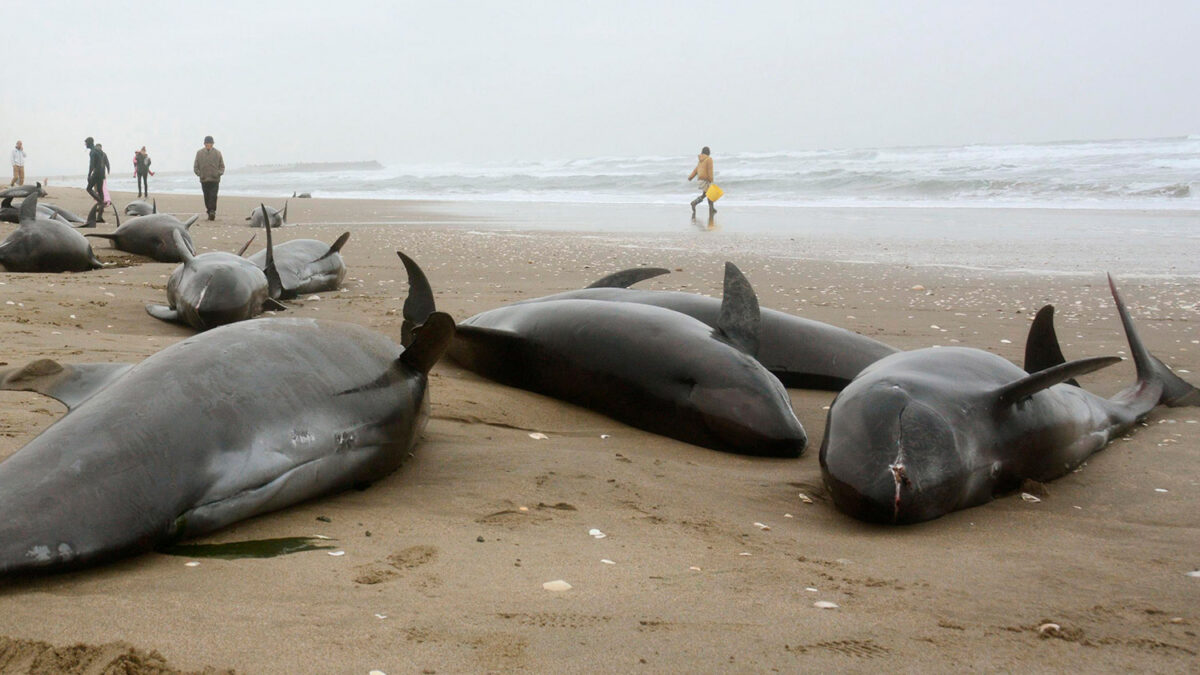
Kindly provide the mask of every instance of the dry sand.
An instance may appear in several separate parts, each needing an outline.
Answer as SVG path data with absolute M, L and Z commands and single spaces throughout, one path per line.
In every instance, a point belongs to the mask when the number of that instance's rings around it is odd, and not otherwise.
M 984 671 L 1194 671 L 1200 651 L 1200 579 L 1186 576 L 1200 564 L 1200 409 L 1157 409 L 1138 430 L 1094 457 L 1079 471 L 1049 484 L 1037 504 L 1013 495 L 915 527 L 879 527 L 862 524 L 835 512 L 822 488 L 816 453 L 832 393 L 792 390 L 793 404 L 812 441 L 804 458 L 785 461 L 732 456 L 652 435 L 555 400 L 493 384 L 444 361 L 432 371 L 432 418 L 414 455 L 400 470 L 366 489 L 310 502 L 229 527 L 202 541 L 219 542 L 317 534 L 333 537 L 343 556 L 316 551 L 260 560 L 189 559 L 154 553 L 79 572 L 0 585 L 0 668 L 25 672 L 93 672 L 124 658 L 125 672 L 232 670 L 253 673 L 563 672 Z M 997 274 L 959 269 L 846 264 L 741 253 L 731 232 L 681 231 L 668 252 L 619 238 L 552 232 L 474 232 L 409 202 L 292 200 L 290 219 L 309 224 L 283 229 L 279 237 L 333 239 L 346 228 L 353 234 L 343 252 L 350 271 L 343 290 L 297 301 L 286 314 L 356 322 L 397 338 L 406 283 L 394 250 L 410 253 L 427 271 L 441 308 L 459 319 L 509 301 L 580 287 L 606 273 L 637 265 L 669 266 L 676 271 L 644 286 L 720 294 L 721 262 L 734 259 L 754 283 L 762 305 L 847 327 L 903 348 L 958 344 L 989 350 L 1020 363 L 1028 320 L 1041 304 L 1056 303 L 1058 331 L 1068 358 L 1125 353 L 1125 342 L 1102 275 Z M 0 360 L 16 366 L 40 357 L 72 362 L 136 362 L 191 333 L 147 316 L 143 304 L 162 301 L 171 266 L 124 254 L 97 240 L 96 253 L 112 267 L 81 274 L 0 274 Z M 1117 279 L 1149 349 L 1195 383 L 1200 380 L 1200 278 Z M 63 415 L 64 406 L 36 394 L 0 392 L 0 458 L 10 455 Z M 257 199 L 221 197 L 219 221 L 192 227 L 197 247 L 233 251 L 252 234 L 243 220 Z M 1126 362 L 1086 378 L 1087 389 L 1109 396 L 1134 378 Z M 50 201 L 83 214 L 88 202 L 78 189 L 53 188 Z M 160 210 L 191 213 L 201 205 L 199 195 L 159 197 Z M 542 583 L 562 579 L 573 587 L 565 592 L 544 591 Z M 1047 621 L 1062 626 L 1056 634 L 1038 634 Z

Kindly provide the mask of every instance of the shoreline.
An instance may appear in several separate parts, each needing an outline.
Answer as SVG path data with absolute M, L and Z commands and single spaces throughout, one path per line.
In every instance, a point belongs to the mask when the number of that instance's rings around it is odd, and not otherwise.
M 105 654 L 114 642 L 161 653 L 173 669 L 250 672 L 476 672 L 860 670 L 904 662 L 903 670 L 1017 669 L 1185 672 L 1200 652 L 1196 546 L 1200 523 L 1200 409 L 1155 409 L 1142 427 L 1092 457 L 1081 470 L 1046 485 L 1039 504 L 1015 494 L 920 525 L 896 528 L 863 525 L 836 512 L 826 498 L 816 457 L 832 392 L 789 390 L 811 446 L 799 460 L 765 460 L 719 453 L 635 430 L 586 410 L 488 382 L 443 359 L 430 376 L 432 416 L 413 458 L 369 488 L 316 500 L 233 525 L 193 543 L 320 535 L 333 537 L 343 556 L 314 551 L 261 560 L 198 560 L 149 553 L 95 568 L 0 585 L 0 636 Z M 1010 274 L 995 270 L 921 266 L 920 259 L 956 261 L 978 244 L 974 238 L 925 250 L 925 240 L 887 240 L 864 262 L 836 262 L 838 253 L 858 250 L 864 238 L 821 230 L 821 221 L 783 248 L 780 237 L 744 233 L 733 217 L 713 232 L 689 226 L 685 217 L 661 222 L 655 209 L 632 208 L 631 230 L 585 231 L 549 227 L 592 217 L 542 208 L 493 214 L 469 205 L 318 198 L 290 201 L 295 225 L 276 231 L 277 241 L 303 237 L 330 241 L 349 228 L 344 289 L 297 300 L 279 315 L 348 321 L 399 339 L 405 275 L 394 250 L 405 250 L 427 273 L 440 309 L 459 320 L 507 302 L 579 288 L 612 271 L 644 264 L 674 271 L 638 286 L 720 295 L 722 262 L 734 259 L 755 287 L 761 305 L 841 326 L 904 349 L 944 345 L 976 346 L 1021 364 L 1028 323 L 1041 304 L 1055 303 L 1058 333 L 1067 359 L 1128 352 L 1101 269 Z M 172 265 L 122 253 L 95 239 L 92 247 L 109 268 L 76 274 L 0 274 L 0 361 L 137 362 L 192 333 L 149 317 L 142 305 L 161 301 Z M 1191 382 L 1200 382 L 1200 277 L 1191 271 L 1160 279 L 1112 270 L 1148 349 Z M 14 452 L 63 415 L 64 406 L 38 394 L 0 391 L 0 459 Z M 232 251 L 260 232 L 242 220 L 261 199 L 222 195 L 216 223 L 200 220 L 191 230 L 198 249 Z M 1082 379 L 1087 390 L 1110 396 L 1133 380 L 1128 361 Z M 80 189 L 50 186 L 51 202 L 86 216 L 87 198 Z M 159 195 L 160 211 L 192 213 L 203 201 L 195 195 Z M 541 584 L 560 578 L 575 587 L 563 593 L 544 591 Z M 1071 265 L 1094 262 L 1096 247 L 1074 254 Z M 1063 626 L 1056 637 L 1038 634 L 1046 621 Z M 1032 258 L 1025 247 L 1008 250 L 1012 258 Z M 1126 257 L 1119 247 L 1108 251 L 1108 263 Z M 1044 260 L 1078 241 L 1067 237 Z M 817 600 L 835 602 L 837 610 L 816 609 Z M 1101 227 L 1088 215 L 1079 229 Z M 0 239 L 16 227 L 0 223 Z

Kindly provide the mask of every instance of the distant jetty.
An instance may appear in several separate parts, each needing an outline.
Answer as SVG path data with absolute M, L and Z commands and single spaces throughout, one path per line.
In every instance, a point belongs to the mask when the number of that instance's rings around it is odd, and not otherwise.
M 252 165 L 240 168 L 238 172 L 273 173 L 298 172 L 362 171 L 378 170 L 385 168 L 377 161 L 371 160 L 369 161 L 320 162 L 297 163 L 282 165 Z

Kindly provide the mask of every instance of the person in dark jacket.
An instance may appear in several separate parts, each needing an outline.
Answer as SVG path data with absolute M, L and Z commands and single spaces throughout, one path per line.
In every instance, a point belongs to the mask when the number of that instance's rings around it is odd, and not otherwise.
M 93 137 L 88 136 L 85 140 L 85 146 L 89 151 L 89 164 L 86 191 L 96 202 L 89 217 L 89 222 L 105 222 L 103 218 L 104 204 L 103 188 L 108 166 L 107 158 L 101 147 L 95 144 Z
M 204 147 L 197 152 L 194 163 L 194 172 L 199 178 L 204 196 L 205 205 L 209 221 L 215 220 L 217 200 L 220 179 L 225 169 L 222 153 L 214 148 L 214 140 L 212 136 L 206 136 L 204 140 Z
M 135 175 L 138 185 L 138 197 L 149 197 L 148 184 L 148 177 L 151 173 L 149 168 L 151 164 L 151 159 L 149 158 L 145 145 L 140 150 L 136 151 L 133 162 L 135 169 Z

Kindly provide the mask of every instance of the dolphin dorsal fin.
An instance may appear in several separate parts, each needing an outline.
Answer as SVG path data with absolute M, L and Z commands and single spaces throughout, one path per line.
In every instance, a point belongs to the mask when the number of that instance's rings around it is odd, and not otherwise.
M 1074 377 L 1090 373 L 1122 361 L 1121 357 L 1093 357 L 1060 364 L 1034 373 L 997 389 L 998 404 L 1002 406 L 1009 406 L 1029 397 L 1036 393 L 1068 380 Z
M 194 215 L 182 224 L 185 229 L 190 229 L 191 226 L 198 221 L 198 214 L 194 214 Z
M 153 201 L 152 206 L 152 214 L 157 214 L 157 210 L 156 197 Z
M 413 260 L 401 251 L 396 251 L 405 266 L 408 278 L 409 291 L 404 303 L 402 312 L 403 318 L 401 337 L 401 344 L 407 348 L 414 339 L 416 327 L 423 325 L 436 310 L 435 302 L 431 287 L 425 274 Z
M 243 257 L 246 251 L 255 239 L 257 235 L 253 234 L 251 238 L 241 247 L 237 253 L 238 257 Z
M 4 197 L 2 201 L 0 201 L 0 208 L 10 208 L 12 204 L 13 196 L 7 196 L 9 197 Z
M 426 374 L 446 351 L 455 333 L 455 322 L 448 314 L 441 312 L 432 312 L 424 323 L 413 330 L 411 342 L 400 355 L 398 361 Z
M 266 236 L 267 240 L 264 273 L 268 281 L 269 298 L 277 299 L 282 296 L 283 285 L 274 260 L 273 251 L 272 228 L 269 216 L 265 218 Z M 267 214 L 265 205 L 260 203 L 264 216 Z
M 286 224 L 287 218 L 288 202 L 289 201 L 285 200 L 285 204 L 281 212 L 281 225 Z
M 748 280 L 732 262 L 725 262 L 725 271 L 723 297 L 717 324 L 716 333 L 738 349 L 752 356 L 757 354 L 759 341 L 760 311 L 756 295 Z
M 662 268 L 647 268 L 643 267 L 623 270 L 608 275 L 590 284 L 586 288 L 627 288 L 641 281 L 670 273 L 668 269 Z
M 195 257 L 191 249 L 188 245 L 181 232 L 176 229 L 172 229 L 172 238 L 182 261 L 185 265 L 192 261 Z
M 1054 311 L 1053 305 L 1046 305 L 1038 311 L 1030 327 L 1025 349 L 1024 367 L 1027 372 L 1034 373 L 1062 364 L 1066 362 L 1058 341 L 1053 321 Z M 1079 386 L 1072 378 L 1065 382 L 1074 386 Z
M 328 251 L 317 259 L 313 261 L 314 263 L 329 257 L 339 252 L 349 238 L 351 233 L 345 231 L 330 247 Z
M 37 218 L 37 204 L 38 198 L 36 192 L 24 198 L 19 211 L 19 222 L 35 221 Z

